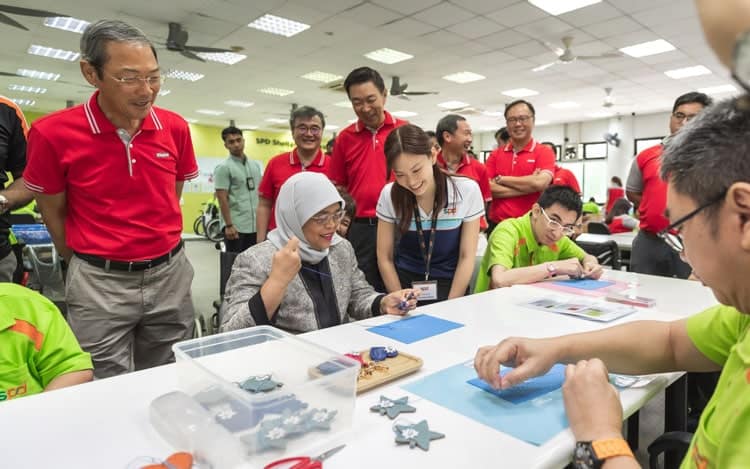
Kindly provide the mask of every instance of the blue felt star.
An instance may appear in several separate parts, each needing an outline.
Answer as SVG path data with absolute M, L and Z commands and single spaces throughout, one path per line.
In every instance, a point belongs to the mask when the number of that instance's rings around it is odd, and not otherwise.
M 337 414 L 337 410 L 319 409 L 312 409 L 305 414 L 307 423 L 310 430 L 319 429 L 329 430 L 330 428 L 331 422 Z
M 430 441 L 442 438 L 446 435 L 441 433 L 430 431 L 426 420 L 424 420 L 414 425 L 396 425 L 394 430 L 396 434 L 395 441 L 400 444 L 409 444 L 410 448 L 417 446 L 426 451 L 429 450 Z
M 281 416 L 281 420 L 285 431 L 290 435 L 296 435 L 306 433 L 308 429 L 306 418 L 302 411 L 296 412 L 286 409 Z
M 408 400 L 408 397 L 403 397 L 399 399 L 393 400 L 382 395 L 378 404 L 369 408 L 371 411 L 380 413 L 380 415 L 386 415 L 391 419 L 393 419 L 401 413 L 415 412 L 417 409 L 407 404 Z
M 271 374 L 268 375 L 252 376 L 238 385 L 244 390 L 252 393 L 269 392 L 284 385 L 271 379 Z
M 282 418 L 275 418 L 262 421 L 257 434 L 258 451 L 271 448 L 286 449 L 287 439 L 291 436 L 288 431 L 284 428 L 284 423 Z

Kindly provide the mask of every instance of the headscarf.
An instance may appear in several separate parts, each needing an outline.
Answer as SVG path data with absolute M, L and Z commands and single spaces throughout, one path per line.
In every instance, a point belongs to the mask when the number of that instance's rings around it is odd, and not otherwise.
M 310 218 L 330 205 L 336 203 L 340 203 L 343 210 L 344 202 L 337 190 L 327 177 L 320 173 L 308 172 L 301 172 L 289 178 L 281 187 L 275 206 L 276 228 L 267 235 L 268 240 L 278 249 L 283 248 L 294 235 L 299 239 L 299 253 L 302 261 L 312 264 L 316 264 L 322 261 L 328 254 L 328 249 L 322 250 L 314 249 L 308 242 L 303 234 L 302 227 Z M 335 233 L 330 245 L 336 245 L 342 238 Z

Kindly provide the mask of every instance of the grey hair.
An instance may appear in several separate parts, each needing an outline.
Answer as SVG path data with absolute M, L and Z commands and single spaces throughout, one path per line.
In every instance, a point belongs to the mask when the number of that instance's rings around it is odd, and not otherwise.
M 106 44 L 111 41 L 116 42 L 128 42 L 144 44 L 149 46 L 157 59 L 157 53 L 152 43 L 141 30 L 124 22 L 117 20 L 99 20 L 89 25 L 84 31 L 80 41 L 80 48 L 82 59 L 86 61 L 96 68 L 99 73 L 104 65 L 109 59 L 106 50 Z
M 310 106 L 302 106 L 294 109 L 290 114 L 290 119 L 289 121 L 291 130 L 294 131 L 295 121 L 300 118 L 307 119 L 312 118 L 316 116 L 321 120 L 321 124 L 324 129 L 325 127 L 325 118 L 322 112 L 315 108 Z
M 661 159 L 661 177 L 672 185 L 674 190 L 693 199 L 698 206 L 709 204 L 722 198 L 734 183 L 750 180 L 750 111 L 738 105 L 737 98 L 730 98 L 707 108 L 686 125 L 669 140 Z M 712 218 L 717 215 L 720 204 L 708 206 L 705 211 L 707 217 Z

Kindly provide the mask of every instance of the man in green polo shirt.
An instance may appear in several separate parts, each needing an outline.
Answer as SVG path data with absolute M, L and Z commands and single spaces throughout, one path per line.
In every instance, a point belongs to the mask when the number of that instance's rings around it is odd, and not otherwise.
M 521 217 L 508 219 L 500 223 L 492 232 L 476 279 L 475 293 L 491 289 L 519 284 L 532 283 L 560 275 L 576 278 L 584 277 L 597 279 L 601 276 L 602 270 L 596 258 L 586 253 L 568 238 L 580 222 L 582 206 L 581 199 L 573 190 L 566 186 L 550 186 L 540 197 L 530 212 Z
M 263 170 L 260 162 L 248 158 L 244 152 L 245 141 L 241 130 L 233 125 L 224 129 L 221 134 L 225 147 L 230 153 L 230 157 L 214 169 L 214 183 L 216 195 L 220 209 L 227 250 L 231 252 L 241 252 L 256 243 L 256 212 L 259 200 L 258 189 L 261 179 Z
M 93 367 L 90 354 L 83 352 L 66 321 L 54 304 L 40 294 L 19 285 L 10 283 L 0 283 L 0 402 L 42 392 L 91 381 L 93 377 Z

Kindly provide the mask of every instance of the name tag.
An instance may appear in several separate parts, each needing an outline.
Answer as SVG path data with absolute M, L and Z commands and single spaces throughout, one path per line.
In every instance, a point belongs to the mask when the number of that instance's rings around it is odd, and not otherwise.
M 412 283 L 412 288 L 420 292 L 418 300 L 437 300 L 437 281 L 416 281 Z

